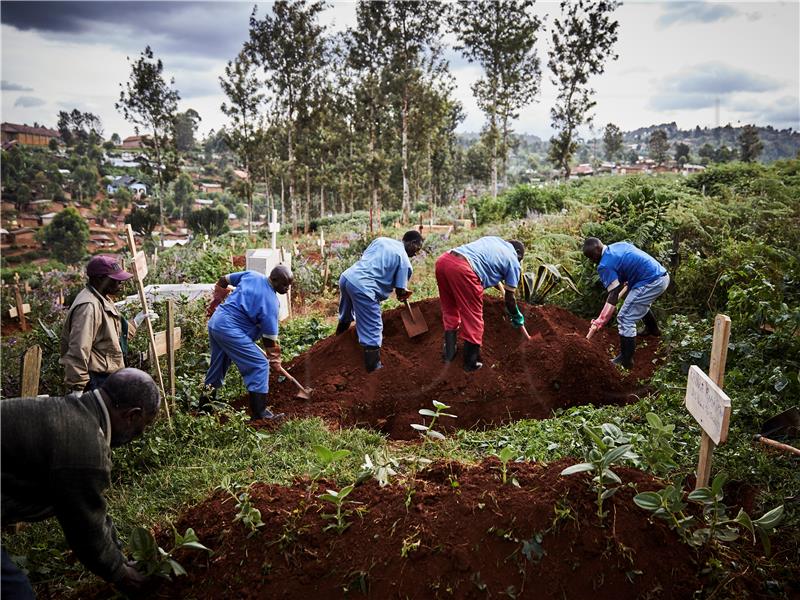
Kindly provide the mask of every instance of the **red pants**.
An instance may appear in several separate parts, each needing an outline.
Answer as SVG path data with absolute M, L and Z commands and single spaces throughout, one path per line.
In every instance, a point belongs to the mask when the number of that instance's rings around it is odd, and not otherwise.
M 479 278 L 465 258 L 445 252 L 437 260 L 435 266 L 435 272 L 439 293 L 445 331 L 460 329 L 460 338 L 480 346 L 484 330 L 483 313 L 483 287 Z

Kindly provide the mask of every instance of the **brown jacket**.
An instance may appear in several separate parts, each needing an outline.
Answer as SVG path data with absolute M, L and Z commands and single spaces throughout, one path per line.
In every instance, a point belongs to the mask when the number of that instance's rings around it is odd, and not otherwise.
M 84 388 L 89 380 L 89 372 L 112 373 L 124 367 L 124 358 L 120 343 L 121 327 L 121 316 L 114 304 L 104 297 L 88 284 L 77 296 L 71 306 L 61 335 L 61 358 L 59 362 L 65 367 L 65 381 L 69 389 Z

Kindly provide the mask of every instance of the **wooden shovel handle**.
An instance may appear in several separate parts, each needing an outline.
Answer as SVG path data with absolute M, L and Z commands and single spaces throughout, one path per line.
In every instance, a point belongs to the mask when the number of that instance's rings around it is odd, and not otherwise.
M 770 446 L 788 452 L 798 455 L 800 455 L 800 449 L 794 447 L 759 435 L 755 435 L 754 439 L 762 444 Z

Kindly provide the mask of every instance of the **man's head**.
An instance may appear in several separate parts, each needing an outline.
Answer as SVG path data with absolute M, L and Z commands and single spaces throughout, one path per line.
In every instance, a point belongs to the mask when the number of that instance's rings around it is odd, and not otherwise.
M 96 255 L 87 263 L 86 272 L 90 285 L 103 295 L 107 295 L 114 296 L 121 290 L 122 284 L 134 275 L 125 271 L 116 257 L 109 255 Z
M 419 231 L 415 230 L 410 230 L 405 233 L 402 239 L 406 252 L 409 257 L 412 257 L 420 251 L 423 245 L 423 238 Z
M 597 237 L 589 237 L 584 240 L 582 250 L 584 255 L 591 261 L 597 265 L 600 261 L 604 247 L 603 243 Z
M 110 375 L 102 385 L 100 391 L 108 410 L 111 423 L 111 447 L 117 447 L 123 445 L 142 435 L 146 427 L 156 418 L 160 405 L 160 397 L 158 388 L 152 378 L 145 372 L 132 368 L 124 368 Z
M 274 268 L 271 272 L 269 278 L 270 283 L 275 291 L 280 294 L 286 294 L 293 281 L 293 273 L 287 266 L 279 265 Z
M 519 241 L 515 240 L 507 240 L 514 248 L 516 252 L 519 262 L 521 263 L 524 257 L 525 252 L 525 248 L 523 243 Z

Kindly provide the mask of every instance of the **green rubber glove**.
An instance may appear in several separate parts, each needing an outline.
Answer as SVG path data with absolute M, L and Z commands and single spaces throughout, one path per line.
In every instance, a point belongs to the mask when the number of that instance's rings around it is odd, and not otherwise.
M 512 325 L 516 330 L 523 326 L 525 322 L 524 317 L 518 307 L 515 307 L 515 313 L 509 313 L 511 320 Z

